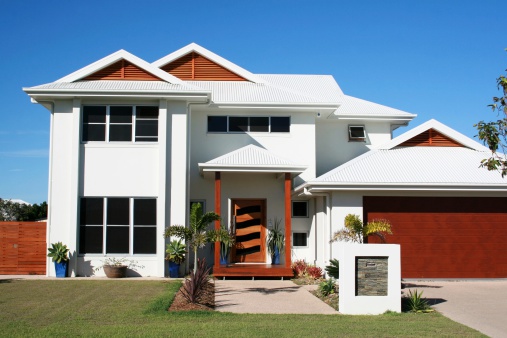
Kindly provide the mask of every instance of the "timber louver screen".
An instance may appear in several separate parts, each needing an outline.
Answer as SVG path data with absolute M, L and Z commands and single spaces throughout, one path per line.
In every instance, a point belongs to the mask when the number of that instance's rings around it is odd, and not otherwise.
M 430 146 L 451 147 L 462 147 L 462 145 L 446 136 L 437 131 L 433 129 L 430 129 L 400 144 L 400 146 Z
M 154 81 L 160 81 L 161 79 L 147 72 L 141 68 L 123 59 L 96 72 L 84 78 L 83 80 L 131 80 Z
M 161 69 L 182 80 L 223 81 L 247 81 L 247 80 L 222 66 L 194 52 L 188 54 L 161 67 Z

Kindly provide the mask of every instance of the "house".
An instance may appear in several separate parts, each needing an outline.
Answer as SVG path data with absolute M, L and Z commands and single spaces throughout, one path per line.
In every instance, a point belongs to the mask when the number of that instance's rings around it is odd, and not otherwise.
M 449 269 L 439 270 L 446 264 L 466 265 L 476 260 L 472 273 L 507 277 L 505 266 L 496 256 L 506 251 L 499 245 L 490 246 L 493 237 L 504 238 L 507 233 L 506 201 L 507 186 L 500 176 L 476 167 L 487 154 L 482 146 L 434 120 L 392 140 L 392 130 L 407 125 L 416 115 L 345 95 L 331 75 L 311 75 L 254 74 L 193 42 L 151 64 L 123 50 L 114 53 L 54 82 L 24 89 L 33 101 L 46 107 L 51 113 L 48 233 L 48 243 L 62 241 L 72 249 L 71 271 L 73 275 L 89 275 L 105 256 L 130 257 L 144 266 L 138 273 L 145 276 L 166 276 L 164 227 L 188 223 L 189 205 L 200 202 L 206 211 L 214 211 L 222 215 L 222 223 L 235 229 L 237 242 L 228 266 L 220 265 L 218 245 L 212 253 L 207 247 L 200 253 L 214 264 L 214 276 L 291 276 L 291 260 L 303 259 L 323 267 L 336 254 L 339 243 L 329 244 L 331 234 L 342 226 L 345 214 L 356 213 L 367 219 L 381 216 L 392 220 L 395 230 L 413 228 L 392 237 L 403 244 L 407 235 L 429 244 L 425 251 L 442 251 L 438 271 L 424 270 L 434 257 L 424 257 L 418 269 L 426 277 L 446 274 Z M 267 229 L 281 218 L 286 236 L 286 249 L 279 266 L 270 267 L 265 240 Z M 446 244 L 441 238 L 463 232 L 462 222 L 476 226 L 468 214 L 469 209 L 482 220 L 479 239 Z M 422 208 L 437 201 L 451 219 L 458 215 L 460 224 L 440 235 L 430 221 L 440 215 L 440 209 Z M 412 222 L 411 207 L 417 212 L 417 220 L 427 213 L 430 225 L 424 228 Z M 453 261 L 455 250 L 474 253 L 465 261 Z M 494 268 L 474 269 L 489 262 L 497 264 Z M 441 231 L 444 220 L 438 220 L 437 230 Z M 405 255 L 406 259 L 417 260 L 421 257 Z M 48 263 L 48 276 L 55 273 Z

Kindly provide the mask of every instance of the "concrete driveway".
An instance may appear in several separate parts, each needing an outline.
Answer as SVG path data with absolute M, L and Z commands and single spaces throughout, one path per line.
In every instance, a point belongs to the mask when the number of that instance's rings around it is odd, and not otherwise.
M 423 297 L 428 299 L 433 308 L 452 320 L 463 324 L 473 328 L 491 337 L 507 337 L 507 280 L 455 281 L 410 281 L 406 281 L 407 289 L 417 290 L 423 292 Z

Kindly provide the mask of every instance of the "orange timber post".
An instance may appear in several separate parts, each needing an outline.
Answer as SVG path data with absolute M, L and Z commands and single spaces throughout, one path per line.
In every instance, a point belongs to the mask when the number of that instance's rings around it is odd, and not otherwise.
M 290 269 L 291 267 L 291 208 L 291 173 L 285 173 L 285 232 L 285 267 Z
M 221 212 L 221 173 L 219 172 L 215 172 L 215 213 L 219 214 L 220 216 Z M 220 244 L 219 242 L 215 242 L 214 259 L 214 267 L 219 269 L 220 265 Z M 215 229 L 218 230 L 220 229 L 220 220 L 216 220 L 218 221 L 215 221 Z

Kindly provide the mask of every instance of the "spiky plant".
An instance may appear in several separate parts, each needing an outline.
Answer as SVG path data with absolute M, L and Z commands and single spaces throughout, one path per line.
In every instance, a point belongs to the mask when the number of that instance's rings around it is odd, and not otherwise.
M 330 264 L 325 267 L 325 271 L 327 272 L 328 276 L 337 279 L 339 279 L 339 263 L 338 259 L 330 259 Z
M 423 292 L 418 293 L 417 289 L 413 294 L 411 289 L 407 296 L 403 298 L 403 307 L 405 312 L 424 313 L 431 312 L 433 311 L 430 306 L 427 300 L 422 297 Z
M 275 253 L 275 248 L 278 248 L 280 254 L 283 252 L 285 247 L 285 236 L 280 226 L 282 220 L 275 217 L 274 224 L 273 228 L 267 230 L 269 231 L 267 241 L 268 252 L 272 257 Z
M 340 241 L 363 243 L 365 238 L 369 236 L 378 236 L 382 242 L 385 243 L 385 235 L 392 234 L 391 225 L 389 221 L 384 219 L 374 220 L 365 224 L 363 222 L 358 215 L 349 214 L 345 217 L 344 228 L 334 233 L 331 242 Z
M 201 259 L 203 260 L 198 260 L 197 268 L 193 271 L 190 272 L 190 277 L 185 279 L 182 290 L 181 291 L 183 295 L 189 302 L 194 303 L 198 303 L 201 297 L 204 290 L 209 282 L 209 273 L 211 269 L 210 267 L 206 267 L 205 259 Z
M 69 260 L 68 254 L 69 250 L 66 245 L 65 246 L 62 242 L 58 242 L 56 243 L 52 243 L 51 245 L 52 247 L 47 249 L 49 252 L 47 256 L 52 258 L 52 261 L 58 263 L 64 262 Z

